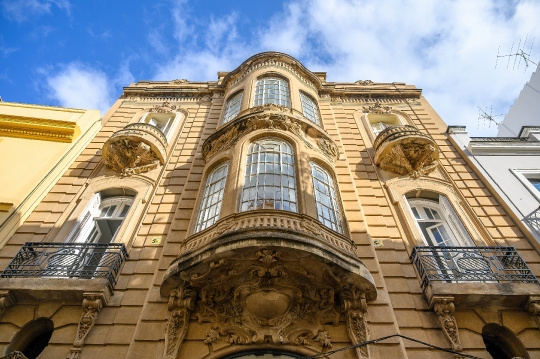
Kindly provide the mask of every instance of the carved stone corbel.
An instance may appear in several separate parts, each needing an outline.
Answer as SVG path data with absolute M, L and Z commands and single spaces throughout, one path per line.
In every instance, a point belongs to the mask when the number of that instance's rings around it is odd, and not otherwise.
M 4 314 L 6 310 L 12 306 L 15 302 L 9 291 L 0 291 L 0 317 Z
M 535 320 L 540 330 L 540 297 L 529 297 L 528 301 L 525 308 L 533 317 Z
M 440 297 L 434 296 L 431 301 L 431 306 L 437 316 L 439 323 L 445 334 L 451 343 L 453 351 L 462 351 L 462 347 L 460 342 L 458 328 L 454 313 L 455 312 L 454 299 L 453 297 Z
M 70 359 L 74 359 L 78 358 L 81 349 L 88 334 L 93 327 L 98 316 L 105 303 L 105 301 L 102 293 L 84 293 L 82 305 L 83 313 L 79 322 L 77 333 L 73 345 L 67 358 Z
M 350 340 L 353 344 L 357 344 L 369 340 L 369 333 L 366 315 L 367 315 L 367 305 L 364 293 L 357 286 L 351 286 L 341 293 L 340 292 L 341 304 L 341 310 L 346 316 L 346 324 Z M 358 359 L 365 359 L 369 358 L 369 349 L 367 345 L 355 348 Z
M 165 350 L 164 359 L 177 359 L 179 349 L 186 335 L 189 322 L 189 317 L 195 306 L 196 297 L 197 295 L 195 291 L 184 287 L 180 287 L 171 291 L 168 304 L 169 318 L 166 329 L 165 344 Z

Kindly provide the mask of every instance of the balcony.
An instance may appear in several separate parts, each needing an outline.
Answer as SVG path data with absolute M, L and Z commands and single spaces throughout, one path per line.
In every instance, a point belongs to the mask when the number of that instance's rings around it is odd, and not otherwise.
M 82 300 L 83 292 L 104 292 L 111 294 L 122 265 L 128 256 L 125 246 L 119 243 L 98 244 L 94 243 L 57 243 L 27 242 L 18 252 L 0 276 L 0 289 L 8 290 L 19 300 L 25 299 L 38 300 L 44 299 L 52 300 L 56 298 L 78 300 Z
M 375 158 L 375 163 L 382 169 L 402 175 L 411 175 L 416 178 L 431 172 L 436 169 L 438 157 L 438 147 L 433 139 L 428 135 L 421 133 L 416 127 L 408 125 L 401 125 L 399 126 L 391 126 L 380 132 L 374 142 Z
M 454 296 L 456 305 L 463 306 L 485 304 L 489 302 L 496 302 L 504 306 L 517 306 L 524 305 L 529 297 L 540 295 L 540 283 L 536 277 L 514 247 L 434 247 L 424 246 L 414 248 L 410 258 L 416 269 L 420 278 L 421 286 L 429 301 L 434 296 Z
M 103 147 L 103 160 L 107 166 L 125 176 L 147 172 L 156 168 L 164 163 L 167 153 L 167 140 L 165 136 L 159 129 L 152 125 L 144 123 L 133 123 L 126 126 L 122 129 L 114 133 L 105 143 Z

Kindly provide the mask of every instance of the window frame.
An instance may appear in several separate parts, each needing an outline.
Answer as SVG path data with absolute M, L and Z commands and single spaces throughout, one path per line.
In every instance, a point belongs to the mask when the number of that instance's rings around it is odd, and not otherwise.
M 511 173 L 517 178 L 538 202 L 540 202 L 540 190 L 533 186 L 529 179 L 536 179 L 540 180 L 540 169 L 510 169 Z
M 301 103 L 302 112 L 303 116 L 309 120 L 311 122 L 319 126 L 322 126 L 322 122 L 319 108 L 318 103 L 312 96 L 303 91 L 299 91 L 300 105 Z M 304 103 L 307 102 L 304 100 L 310 101 L 313 108 L 311 109 L 314 114 L 316 117 L 316 119 L 312 119 L 309 115 L 306 115 L 306 111 Z
M 312 187 L 314 196 L 316 212 L 317 212 L 317 219 L 326 227 L 341 234 L 345 234 L 344 217 L 341 204 L 337 182 L 330 172 L 323 166 L 311 160 L 309 164 L 312 180 Z M 332 207 L 325 206 L 320 199 L 319 191 L 316 185 L 317 178 L 314 172 L 315 168 L 323 171 L 327 178 L 326 182 L 319 180 L 329 189 L 330 195 L 329 197 Z M 319 209 L 320 208 L 319 203 L 329 209 L 329 213 L 334 215 L 335 219 L 335 223 L 329 220 L 328 221 L 335 225 L 336 229 L 326 224 L 326 219 Z M 331 185 L 327 183 L 331 181 Z M 323 220 L 320 220 L 322 216 Z
M 257 79 L 253 88 L 253 98 L 252 107 L 263 106 L 268 104 L 272 104 L 286 107 L 291 108 L 292 104 L 291 93 L 291 87 L 289 82 L 286 78 L 272 74 L 273 75 L 262 76 Z M 270 102 L 267 101 L 265 95 L 268 93 L 264 90 L 267 88 L 263 85 L 263 87 L 260 95 L 262 99 L 258 99 L 258 93 L 259 83 L 263 82 L 268 80 L 277 80 L 283 82 L 287 87 L 285 92 L 286 96 L 287 104 L 282 104 L 282 100 L 281 85 L 278 85 L 278 90 L 279 98 L 278 103 Z
M 244 90 L 241 90 L 234 93 L 230 96 L 229 96 L 225 102 L 225 105 L 223 109 L 223 113 L 221 123 L 223 125 L 230 122 L 235 118 L 236 118 L 241 111 L 242 107 L 242 102 L 244 98 Z M 235 114 L 231 116 L 228 112 L 230 109 L 229 105 L 232 101 L 236 99 L 238 97 L 240 97 L 238 101 L 234 105 L 238 104 L 238 109 L 236 113 Z
M 229 172 L 231 163 L 227 160 L 219 163 L 211 168 L 206 177 L 204 189 L 203 193 L 200 199 L 199 199 L 197 216 L 195 222 L 193 233 L 197 233 L 203 231 L 208 228 L 214 225 L 221 218 L 222 218 L 221 214 L 223 207 L 223 200 L 225 191 L 228 181 Z M 227 167 L 226 168 L 224 176 L 218 180 L 223 183 L 222 187 L 217 191 L 221 193 L 217 195 L 219 196 L 218 203 L 216 214 L 212 217 L 214 218 L 212 223 L 204 225 L 200 225 L 201 217 L 205 212 L 202 211 L 209 208 L 203 208 L 205 205 L 205 199 L 207 198 L 208 192 L 210 187 L 218 181 L 214 180 L 211 184 L 209 181 L 214 174 L 223 167 Z M 206 220 L 205 223 L 206 223 L 212 220 Z

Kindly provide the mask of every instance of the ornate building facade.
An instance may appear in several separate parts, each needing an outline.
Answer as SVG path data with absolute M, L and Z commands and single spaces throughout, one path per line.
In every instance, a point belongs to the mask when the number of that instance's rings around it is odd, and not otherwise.
M 271 52 L 252 56 L 232 72 L 218 74 L 218 81 L 139 82 L 126 88 L 104 120 L 104 126 L 73 166 L 91 168 L 84 175 L 67 172 L 0 252 L 3 271 L 0 280 L 0 354 L 33 358 L 248 358 L 252 357 L 405 358 L 452 358 L 458 353 L 484 358 L 540 358 L 540 256 L 494 196 L 448 139 L 445 125 L 416 87 L 402 83 L 375 83 L 368 80 L 345 83 L 326 82 L 326 73 L 310 71 L 289 55 Z M 58 202 L 67 204 L 52 226 L 40 221 Z M 365 341 L 392 337 L 367 345 Z

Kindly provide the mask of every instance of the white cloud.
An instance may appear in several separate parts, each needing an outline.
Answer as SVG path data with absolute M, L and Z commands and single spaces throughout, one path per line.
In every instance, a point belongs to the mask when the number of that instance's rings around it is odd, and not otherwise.
M 51 13 L 51 6 L 54 5 L 63 10 L 70 16 L 71 6 L 69 0 L 4 0 L 1 5 L 5 16 L 9 19 L 19 22 L 25 21 L 34 16 L 39 16 Z
M 187 78 L 193 80 L 213 80 L 217 71 L 230 71 L 250 56 L 258 52 L 271 50 L 284 52 L 296 57 L 313 71 L 327 71 L 329 81 L 351 81 L 362 79 L 384 82 L 407 82 L 423 89 L 425 96 L 448 124 L 466 124 L 472 135 L 495 135 L 496 129 L 492 126 L 491 130 L 477 130 L 478 106 L 483 108 L 493 106 L 493 114 L 506 113 L 530 75 L 531 71 L 512 70 L 500 65 L 495 69 L 495 62 L 499 45 L 502 53 L 510 51 L 511 44 L 528 35 L 540 39 L 540 22 L 536 21 L 540 10 L 540 2 L 532 1 L 462 0 L 451 1 L 411 0 L 388 0 L 383 3 L 364 0 L 293 0 L 283 10 L 270 16 L 267 22 L 251 30 L 251 34 L 239 36 L 236 25 L 238 16 L 234 14 L 204 22 L 189 23 L 185 1 L 178 2 L 173 10 L 176 31 L 173 35 L 178 42 L 177 55 L 157 67 L 155 79 Z M 195 33 L 204 40 L 198 42 Z M 533 50 L 533 57 L 540 53 Z

